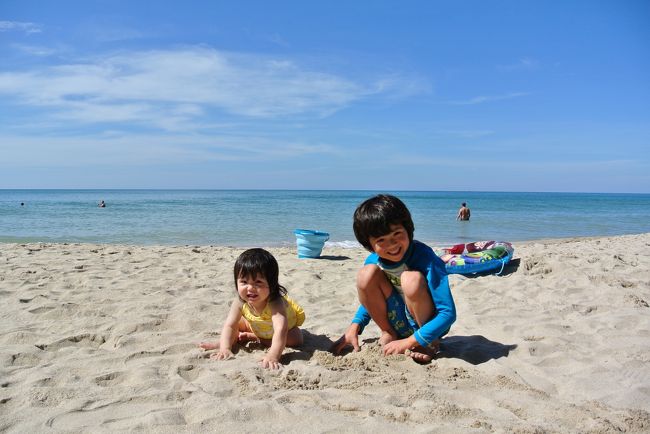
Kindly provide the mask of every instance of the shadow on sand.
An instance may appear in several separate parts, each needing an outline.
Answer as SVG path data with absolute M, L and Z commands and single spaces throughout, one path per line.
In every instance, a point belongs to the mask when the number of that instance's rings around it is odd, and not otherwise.
M 453 336 L 442 339 L 440 351 L 433 359 L 450 358 L 455 358 L 463 360 L 473 365 L 478 365 L 493 360 L 508 356 L 511 351 L 517 348 L 516 344 L 510 345 L 492 341 L 480 335 L 471 336 Z M 287 364 L 293 361 L 309 361 L 316 351 L 329 351 L 334 342 L 327 336 L 323 334 L 317 335 L 303 329 L 304 342 L 301 347 L 282 356 L 282 363 Z M 262 344 L 255 342 L 250 342 L 237 349 L 247 352 L 265 349 Z M 365 340 L 359 343 L 369 343 L 377 340 L 377 338 Z M 341 356 L 352 351 L 351 347 L 341 352 Z
M 513 259 L 506 265 L 501 273 L 497 275 L 495 270 L 491 270 L 475 274 L 471 274 L 463 275 L 467 278 L 473 279 L 478 277 L 494 275 L 498 277 L 502 277 L 507 276 L 514 273 L 518 270 L 521 261 L 519 257 L 515 259 Z
M 304 343 L 298 350 L 293 352 L 284 354 L 282 358 L 283 363 L 288 363 L 292 361 L 298 360 L 309 361 L 313 356 L 315 351 L 328 351 L 334 342 L 330 338 L 325 335 L 317 335 L 313 334 L 308 331 L 303 329 L 303 335 Z
M 453 336 L 445 338 L 441 341 L 441 351 L 435 358 L 456 358 L 461 359 L 471 364 L 476 365 L 484 363 L 491 360 L 509 356 L 509 352 L 517 348 L 516 344 L 509 345 L 489 340 L 483 336 L 477 335 L 472 336 Z
M 318 258 L 315 259 L 320 259 L 336 261 L 348 260 L 351 259 L 350 257 L 341 255 L 323 255 Z
M 433 359 L 450 358 L 455 358 L 463 360 L 474 365 L 478 365 L 496 359 L 503 357 L 507 357 L 511 351 L 517 348 L 516 344 L 509 345 L 489 340 L 483 336 L 477 335 L 471 336 L 453 336 L 442 339 L 440 352 Z M 317 335 L 313 334 L 308 331 L 303 330 L 304 344 L 299 350 L 283 355 L 283 362 L 288 363 L 295 360 L 300 360 L 307 361 L 311 359 L 316 351 L 329 351 L 334 342 L 330 338 L 325 335 Z M 361 341 L 360 343 L 370 343 L 378 340 L 376 338 Z M 350 347 L 342 351 L 341 356 L 351 352 L 352 348 Z

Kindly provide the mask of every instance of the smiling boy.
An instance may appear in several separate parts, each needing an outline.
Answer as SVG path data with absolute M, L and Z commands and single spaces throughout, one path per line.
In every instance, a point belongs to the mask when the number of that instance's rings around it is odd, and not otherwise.
M 401 200 L 392 195 L 377 195 L 363 202 L 355 211 L 353 227 L 357 240 L 371 253 L 357 275 L 357 286 L 360 306 L 346 333 L 333 344 L 332 351 L 337 354 L 350 344 L 355 351 L 359 351 L 358 336 L 372 318 L 382 332 L 379 340 L 385 355 L 407 353 L 417 361 L 429 361 L 438 349 L 440 337 L 446 334 L 456 317 L 455 306 L 450 290 L 444 264 L 427 245 L 413 239 L 414 225 L 409 211 Z

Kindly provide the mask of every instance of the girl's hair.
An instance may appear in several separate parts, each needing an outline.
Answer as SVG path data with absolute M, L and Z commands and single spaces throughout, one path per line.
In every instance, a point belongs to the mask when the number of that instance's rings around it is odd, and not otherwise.
M 287 289 L 280 285 L 278 280 L 279 274 L 279 268 L 276 260 L 270 252 L 260 248 L 255 248 L 244 251 L 237 259 L 234 266 L 234 274 L 235 286 L 237 289 L 237 280 L 241 277 L 254 277 L 259 275 L 264 277 L 267 281 L 270 289 L 269 300 L 274 302 L 287 293 Z
M 353 228 L 356 238 L 367 250 L 372 251 L 372 247 L 369 241 L 369 237 L 379 237 L 390 233 L 390 226 L 397 224 L 403 225 L 409 237 L 409 241 L 413 241 L 414 225 L 409 210 L 401 200 L 394 196 L 381 194 L 370 198 L 365 201 L 358 206 L 354 213 Z

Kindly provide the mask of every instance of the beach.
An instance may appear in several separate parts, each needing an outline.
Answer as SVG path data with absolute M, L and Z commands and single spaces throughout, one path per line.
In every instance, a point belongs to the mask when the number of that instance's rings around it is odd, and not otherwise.
M 240 248 L 204 246 L 140 246 L 104 244 L 0 243 L 0 431 L 5 432 L 281 432 L 650 432 L 650 233 L 635 235 L 514 242 L 515 258 L 500 275 L 449 276 L 458 319 L 442 342 L 441 354 L 429 364 L 420 365 L 404 355 L 384 357 L 377 342 L 378 330 L 372 323 L 362 335 L 361 352 L 336 356 L 326 351 L 348 326 L 357 306 L 355 276 L 367 253 L 361 248 L 325 247 L 322 259 L 297 259 L 294 247 L 269 247 L 280 264 L 280 282 L 306 310 L 303 348 L 285 350 L 280 371 L 265 371 L 258 364 L 265 350 L 253 343 L 239 350 L 231 360 L 215 361 L 197 347 L 198 342 L 217 339 L 234 293 L 232 268 Z

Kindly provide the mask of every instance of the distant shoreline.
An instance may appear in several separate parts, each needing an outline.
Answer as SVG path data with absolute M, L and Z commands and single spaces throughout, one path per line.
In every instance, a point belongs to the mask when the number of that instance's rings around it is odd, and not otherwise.
M 225 189 L 211 188 L 0 188 L 0 192 L 20 191 L 31 192 L 41 191 L 60 192 L 73 192 L 77 191 L 90 192 L 162 192 L 166 191 L 175 192 L 253 192 L 257 191 L 262 192 L 365 192 L 370 194 L 387 193 L 397 194 L 402 193 L 425 193 L 482 194 L 545 194 L 588 195 L 650 195 L 650 192 L 624 192 L 620 191 L 612 192 L 555 191 L 491 190 L 400 190 L 382 189 L 378 190 L 356 189 L 302 189 L 280 188 L 254 188 L 248 189 L 244 188 L 240 189 L 234 188 Z
M 296 250 L 295 243 L 274 244 L 270 243 L 264 243 L 244 245 L 198 244 L 146 244 L 106 242 L 102 243 L 92 242 L 64 241 L 42 241 L 37 240 L 15 241 L 8 241 L 0 240 L 0 245 L 16 245 L 27 246 L 38 245 L 55 247 L 58 246 L 88 246 L 154 248 L 172 248 L 203 247 L 231 249 L 243 249 L 251 247 L 259 247 L 282 250 Z M 643 232 L 639 233 L 635 233 L 615 235 L 564 237 L 555 238 L 551 237 L 538 239 L 518 240 L 498 240 L 494 239 L 494 241 L 508 241 L 517 244 L 546 244 L 589 241 L 610 238 L 617 238 L 634 237 L 650 235 L 650 232 Z M 325 242 L 324 253 L 327 249 L 340 250 L 365 250 L 362 246 L 355 241 L 346 241 L 342 243 L 338 242 Z M 419 240 L 434 248 L 446 246 L 450 244 L 440 244 L 435 242 L 423 240 Z M 477 241 L 489 241 L 487 240 L 469 240 L 466 242 Z

